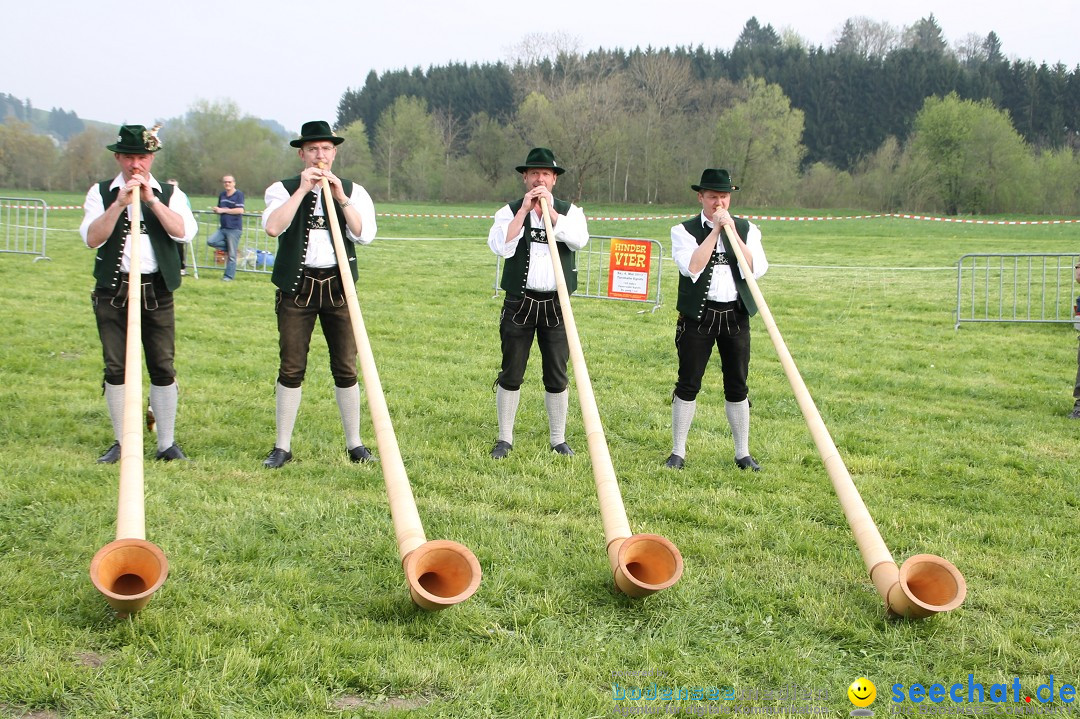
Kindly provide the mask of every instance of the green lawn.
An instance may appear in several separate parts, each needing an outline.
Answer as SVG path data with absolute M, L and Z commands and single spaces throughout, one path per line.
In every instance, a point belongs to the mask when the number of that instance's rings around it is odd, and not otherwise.
M 297 461 L 274 473 L 260 467 L 273 442 L 277 349 L 269 276 L 243 273 L 229 285 L 210 269 L 177 292 L 178 438 L 192 462 L 146 465 L 147 538 L 165 550 L 172 568 L 167 582 L 141 614 L 117 620 L 87 577 L 91 556 L 115 534 L 118 468 L 93 463 L 113 439 L 100 389 L 101 356 L 89 302 L 93 258 L 76 233 L 80 211 L 49 213 L 48 261 L 0 254 L 0 469 L 0 717 L 608 717 L 630 708 L 671 707 L 688 715 L 740 706 L 783 707 L 760 693 L 798 685 L 833 717 L 851 711 L 846 687 L 860 675 L 877 684 L 879 716 L 926 705 L 891 703 L 894 684 L 1021 683 L 1025 697 L 1054 677 L 1056 688 L 1080 681 L 1080 538 L 1077 454 L 1080 422 L 1069 421 L 1077 335 L 1068 325 L 968 325 L 953 331 L 956 277 L 951 267 L 966 252 L 1077 252 L 1078 226 L 980 226 L 891 219 L 760 223 L 772 270 L 759 282 L 778 325 L 869 510 L 897 561 L 924 551 L 952 560 L 968 581 L 968 599 L 958 610 L 917 623 L 889 620 L 871 583 L 763 324 L 754 319 L 751 449 L 765 471 L 742 474 L 734 467 L 717 366 L 709 370 L 690 437 L 686 470 L 676 474 L 661 467 L 670 449 L 670 398 L 676 370 L 673 342 L 676 271 L 666 260 L 662 309 L 650 314 L 638 304 L 579 298 L 573 308 L 632 530 L 662 534 L 682 550 L 686 571 L 676 586 L 643 600 L 628 600 L 613 588 L 574 386 L 567 439 L 579 454 L 570 460 L 549 454 L 537 356 L 526 377 L 512 457 L 498 464 L 487 456 L 497 430 L 492 385 L 499 363 L 493 256 L 484 243 L 488 220 L 380 217 L 381 237 L 459 237 L 461 242 L 380 241 L 359 250 L 359 298 L 398 440 L 428 538 L 460 541 L 476 553 L 485 576 L 469 601 L 436 614 L 414 608 L 404 584 L 380 469 L 348 463 L 321 334 L 317 330 L 293 448 Z M 735 691 L 740 702 L 615 700 L 614 689 L 650 685 Z M 592 233 L 667 240 L 671 220 L 591 223 Z M 497 208 L 379 205 L 379 212 L 490 214 Z M 586 208 L 590 216 L 691 214 L 694 206 L 677 208 Z M 361 436 L 375 444 L 366 413 Z

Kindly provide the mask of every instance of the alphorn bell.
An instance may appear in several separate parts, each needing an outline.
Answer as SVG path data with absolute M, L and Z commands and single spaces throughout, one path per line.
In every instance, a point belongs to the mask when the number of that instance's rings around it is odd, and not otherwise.
M 540 202 L 569 348 L 601 513 L 609 561 L 617 588 L 631 597 L 644 597 L 674 585 L 682 575 L 683 559 L 677 547 L 666 538 L 655 534 L 632 534 L 630 529 L 583 353 L 559 256 L 547 201 L 541 196 Z
M 329 219 L 336 257 L 352 326 L 381 465 L 401 560 L 412 600 L 423 609 L 438 610 L 463 602 L 478 589 L 481 579 L 481 568 L 473 552 L 460 543 L 446 540 L 427 541 L 417 509 L 395 435 L 362 316 L 328 178 L 322 177 L 321 182 L 323 209 Z
M 800 375 L 748 265 L 739 243 L 730 225 L 724 225 L 724 231 L 759 310 L 841 505 L 872 581 L 890 613 L 909 619 L 923 618 L 959 607 L 966 595 L 966 583 L 962 575 L 951 562 L 932 554 L 913 555 L 898 568 L 867 509 Z
M 119 491 L 116 539 L 102 547 L 93 557 L 90 568 L 90 576 L 94 585 L 120 617 L 125 617 L 142 609 L 168 576 L 168 561 L 160 548 L 145 540 L 143 428 L 141 313 L 142 303 L 141 270 L 141 209 L 140 188 L 134 188 L 131 206 L 130 257 L 127 304 L 124 410 L 121 446 Z

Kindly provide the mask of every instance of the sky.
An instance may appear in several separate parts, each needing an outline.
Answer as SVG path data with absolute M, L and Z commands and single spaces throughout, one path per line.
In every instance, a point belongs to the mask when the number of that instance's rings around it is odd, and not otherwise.
M 0 48 L 0 92 L 31 100 L 36 109 L 64 108 L 84 119 L 144 125 L 185 114 L 197 101 L 234 101 L 243 115 L 275 120 L 296 135 L 304 121 L 324 118 L 333 125 L 342 93 L 361 88 L 368 73 L 461 62 L 478 63 L 512 60 L 528 35 L 561 33 L 579 49 L 694 46 L 730 51 L 749 17 L 780 32 L 790 28 L 815 46 L 831 47 L 846 19 L 860 16 L 901 29 L 932 13 L 951 45 L 973 34 L 983 38 L 991 31 L 998 34 L 1006 58 L 1065 64 L 1070 70 L 1080 64 L 1076 28 L 1080 26 L 1080 3 L 1075 0 L 892 1 L 846 0 L 812 3 L 801 0 L 760 0 L 739 4 L 587 0 L 522 3 L 469 0 L 448 3 L 425 0 L 345 0 L 321 5 L 313 2 L 180 0 L 172 3 L 120 3 L 113 0 L 45 0 L 6 4 L 0 15 L 5 27 Z

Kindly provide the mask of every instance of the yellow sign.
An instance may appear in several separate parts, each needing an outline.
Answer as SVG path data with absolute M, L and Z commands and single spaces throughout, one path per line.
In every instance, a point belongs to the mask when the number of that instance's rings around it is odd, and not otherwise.
M 648 298 L 648 288 L 651 254 L 651 245 L 650 241 L 620 239 L 611 239 L 609 265 L 609 279 L 608 296 L 615 298 L 644 300 Z

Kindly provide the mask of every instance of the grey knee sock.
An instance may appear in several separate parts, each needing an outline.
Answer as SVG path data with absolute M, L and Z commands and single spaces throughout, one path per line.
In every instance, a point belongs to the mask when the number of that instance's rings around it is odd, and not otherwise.
M 344 431 L 347 449 L 352 449 L 361 445 L 360 431 L 360 392 L 358 383 L 345 388 L 335 386 L 335 394 Z
M 549 443 L 553 447 L 565 442 L 565 430 L 568 408 L 568 389 L 558 393 L 545 392 L 544 401 L 548 416 L 549 428 Z
M 300 405 L 302 394 L 302 388 L 289 388 L 277 383 L 276 388 L 276 413 L 277 435 L 275 446 L 286 451 L 291 451 L 291 438 Z
M 750 418 L 749 400 L 745 399 L 740 402 L 731 402 L 725 401 L 725 411 L 732 433 L 736 458 L 742 458 L 750 455 L 748 445 Z
M 157 429 L 157 451 L 164 451 L 174 444 L 175 421 L 178 403 L 178 387 L 175 381 L 167 386 L 150 385 L 150 404 L 154 411 Z
M 696 410 L 696 400 L 690 401 L 685 401 L 675 396 L 672 402 L 672 425 L 673 445 L 672 454 L 686 458 L 686 443 L 688 435 Z
M 499 430 L 498 431 L 498 440 L 513 444 L 513 430 L 520 397 L 520 390 L 509 391 L 498 385 L 496 391 L 496 401 Z
M 105 397 L 111 422 L 113 426 L 115 441 L 120 442 L 123 431 L 124 409 L 124 401 L 125 385 L 121 384 L 117 385 L 105 383 Z

